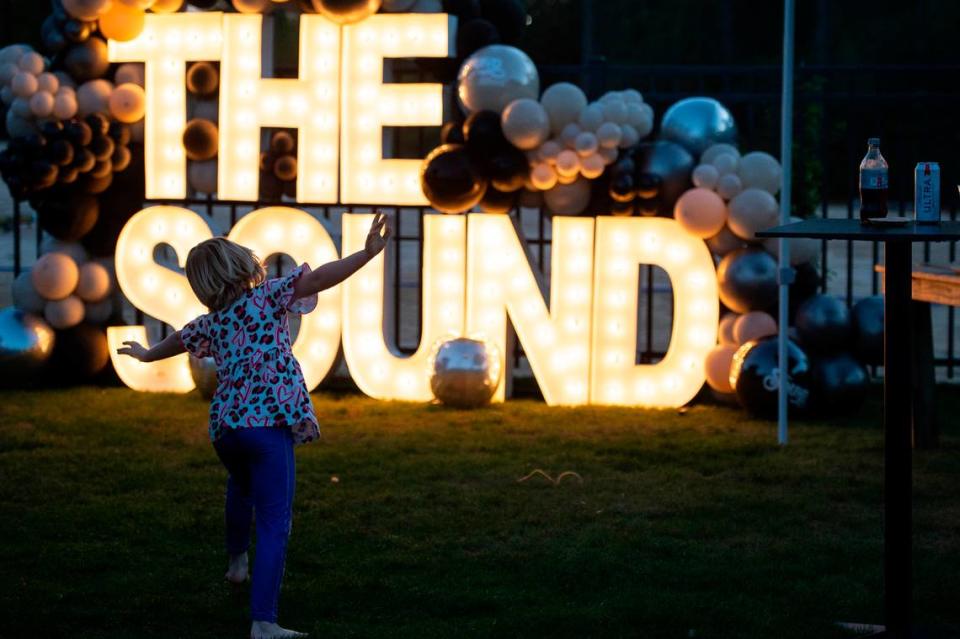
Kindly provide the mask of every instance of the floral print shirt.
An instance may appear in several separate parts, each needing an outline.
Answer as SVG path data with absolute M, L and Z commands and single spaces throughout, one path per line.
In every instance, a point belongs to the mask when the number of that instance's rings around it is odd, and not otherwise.
M 186 350 L 198 358 L 213 357 L 216 363 L 218 385 L 210 406 L 209 433 L 214 442 L 229 429 L 273 427 L 290 427 L 296 444 L 312 441 L 319 437 L 319 427 L 300 367 L 292 352 L 287 313 L 310 313 L 317 305 L 317 295 L 294 300 L 294 286 L 298 278 L 310 269 L 305 263 L 283 277 L 270 279 L 244 293 L 228 307 L 202 315 L 186 324 L 180 331 L 180 340 Z

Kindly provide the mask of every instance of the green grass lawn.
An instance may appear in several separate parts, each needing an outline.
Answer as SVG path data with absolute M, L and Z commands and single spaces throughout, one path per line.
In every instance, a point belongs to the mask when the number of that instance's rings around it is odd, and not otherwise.
M 699 405 L 686 412 L 597 408 L 553 409 L 528 399 L 467 413 L 438 407 L 318 394 L 313 397 L 326 434 L 323 441 L 299 448 L 295 516 L 281 605 L 281 623 L 311 632 L 312 637 L 727 637 L 838 637 L 833 621 L 881 622 L 882 436 L 876 399 L 855 420 L 794 424 L 789 448 L 777 448 L 773 424 L 750 420 L 739 410 Z M 206 404 L 199 396 L 149 395 L 113 387 L 0 394 L 0 637 L 142 638 L 245 637 L 247 592 L 234 593 L 223 583 L 222 502 L 225 475 L 206 436 Z M 941 393 L 941 412 L 946 429 L 942 450 L 915 453 L 915 583 L 917 618 L 949 636 L 960 629 L 960 434 L 958 393 Z M 538 467 L 553 475 L 570 469 L 583 476 L 554 486 L 538 476 L 520 484 L 516 480 Z

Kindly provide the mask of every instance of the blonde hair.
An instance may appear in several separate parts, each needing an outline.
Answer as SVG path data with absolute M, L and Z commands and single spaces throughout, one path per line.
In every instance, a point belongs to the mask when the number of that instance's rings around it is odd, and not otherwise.
M 230 305 L 246 291 L 261 284 L 265 279 L 265 271 L 260 261 L 252 250 L 222 237 L 217 237 L 203 241 L 192 248 L 187 257 L 185 270 L 187 278 L 198 299 L 212 311 L 220 310 Z

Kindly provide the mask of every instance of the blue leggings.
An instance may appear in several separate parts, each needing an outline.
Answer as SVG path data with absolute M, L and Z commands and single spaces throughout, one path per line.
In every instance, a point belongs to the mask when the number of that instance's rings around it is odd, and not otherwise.
M 279 592 L 284 570 L 286 548 L 292 521 L 292 505 L 295 487 L 295 467 L 292 436 L 288 427 L 264 427 L 229 430 L 213 444 L 217 454 L 229 473 L 226 491 L 225 517 L 227 550 L 230 555 L 240 555 L 250 546 L 250 530 L 255 508 L 257 546 L 253 568 L 250 605 L 252 621 L 276 622 Z

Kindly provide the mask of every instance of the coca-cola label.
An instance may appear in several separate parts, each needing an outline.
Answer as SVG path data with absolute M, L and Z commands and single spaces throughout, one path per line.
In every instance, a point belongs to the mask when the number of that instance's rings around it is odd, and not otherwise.
M 888 174 L 886 170 L 880 169 L 863 169 L 860 173 L 860 187 L 864 189 L 888 189 Z

